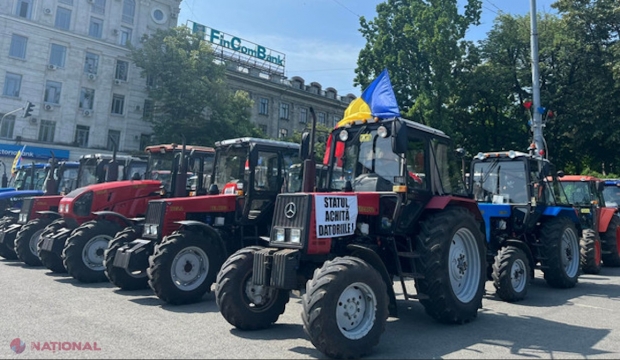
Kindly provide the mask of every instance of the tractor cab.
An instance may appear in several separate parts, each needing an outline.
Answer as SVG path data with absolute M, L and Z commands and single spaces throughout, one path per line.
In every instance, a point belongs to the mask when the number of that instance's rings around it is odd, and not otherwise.
M 29 164 L 25 164 L 19 167 L 14 177 L 8 185 L 18 190 L 34 190 L 41 189 L 49 168 L 48 164 L 42 163 L 31 163 Z

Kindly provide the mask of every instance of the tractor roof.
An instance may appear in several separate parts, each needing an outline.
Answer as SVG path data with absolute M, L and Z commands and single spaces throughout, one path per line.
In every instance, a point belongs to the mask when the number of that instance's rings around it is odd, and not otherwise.
M 164 152 L 181 151 L 183 146 L 178 144 L 171 143 L 169 144 L 163 144 L 147 146 L 145 149 L 145 153 Z M 211 153 L 215 152 L 214 148 L 210 147 L 203 146 L 197 145 L 186 145 L 186 151 L 196 150 L 196 152 Z
M 600 179 L 596 177 L 587 175 L 566 175 L 558 179 L 563 182 L 575 182 L 579 181 L 586 182 L 595 181 L 599 181 Z
M 238 138 L 222 140 L 215 143 L 215 146 L 218 147 L 236 144 L 259 144 L 279 147 L 289 149 L 299 149 L 299 144 L 295 143 L 273 140 L 259 138 L 247 137 L 241 137 L 243 138 Z
M 606 186 L 616 186 L 620 187 L 620 179 L 604 179 L 604 182 Z
M 402 118 L 398 118 L 401 121 L 409 128 L 415 129 L 420 131 L 448 139 L 450 138 L 442 131 L 419 123 L 414 121 Z M 369 124 L 373 124 L 390 123 L 396 120 L 397 118 L 387 119 L 381 120 L 377 118 L 372 119 L 356 120 L 347 122 L 347 123 L 339 128 L 348 128 L 353 126 L 357 126 Z

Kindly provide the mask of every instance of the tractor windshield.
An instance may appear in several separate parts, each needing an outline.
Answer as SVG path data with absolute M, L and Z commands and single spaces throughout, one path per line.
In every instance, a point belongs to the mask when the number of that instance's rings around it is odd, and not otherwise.
M 35 168 L 34 173 L 34 178 L 32 178 L 32 168 L 21 169 L 18 173 L 15 178 L 14 187 L 19 190 L 27 190 L 42 189 L 47 174 L 48 168 L 39 167 Z
M 504 161 L 497 159 L 492 161 L 476 162 L 473 167 L 473 186 L 472 188 L 475 199 L 479 202 L 500 204 L 505 203 L 518 203 L 520 204 L 528 202 L 528 185 L 526 179 L 526 173 L 525 162 L 516 160 Z
M 229 146 L 229 147 L 218 149 L 218 153 L 215 165 L 215 175 L 213 182 L 220 189 L 224 189 L 227 184 L 233 182 L 242 182 L 247 181 L 245 174 L 246 167 L 250 167 L 247 163 L 248 159 L 248 151 L 247 147 L 241 147 Z
M 562 185 L 570 203 L 576 206 L 583 206 L 590 207 L 592 200 L 594 200 L 593 195 L 590 190 L 589 182 L 585 181 L 562 181 Z
M 148 171 L 147 178 L 153 180 L 158 180 L 162 182 L 162 185 L 166 191 L 170 191 L 171 181 L 171 171 L 173 167 L 173 163 L 175 159 L 175 152 L 167 152 L 163 153 L 157 152 L 152 152 L 149 157 Z
M 97 159 L 88 159 L 87 161 L 83 161 L 80 165 L 79 170 L 79 177 L 78 175 L 79 182 L 76 188 L 87 186 L 98 182 L 97 165 Z
M 54 179 L 61 179 L 58 183 L 58 193 L 66 194 L 76 188 L 76 186 L 78 175 L 78 168 L 64 168 L 60 167 L 55 169 Z M 62 171 L 62 174 L 58 173 Z
M 620 187 L 613 185 L 615 186 L 605 186 L 605 187 L 603 191 L 603 195 L 605 202 L 606 206 L 611 207 L 618 207 L 619 204 L 620 206 Z

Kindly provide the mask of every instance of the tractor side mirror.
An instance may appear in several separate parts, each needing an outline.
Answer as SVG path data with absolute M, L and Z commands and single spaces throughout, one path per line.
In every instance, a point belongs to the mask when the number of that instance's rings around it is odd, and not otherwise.
M 605 187 L 605 183 L 602 181 L 597 181 L 596 186 L 598 192 L 601 193 L 604 191 Z
M 299 155 L 300 159 L 306 159 L 309 157 L 310 145 L 310 133 L 306 131 L 302 134 L 302 135 L 299 152 Z
M 400 119 L 397 119 L 392 122 L 392 132 L 391 130 L 392 138 L 392 151 L 396 154 L 403 154 L 407 151 L 408 145 L 407 128 Z
M 557 172 L 557 177 L 560 178 L 564 177 L 565 175 L 564 171 L 560 170 L 558 171 Z

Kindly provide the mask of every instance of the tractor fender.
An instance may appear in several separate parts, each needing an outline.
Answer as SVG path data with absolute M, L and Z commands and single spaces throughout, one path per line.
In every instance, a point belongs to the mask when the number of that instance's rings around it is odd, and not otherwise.
M 566 216 L 574 222 L 576 226 L 580 227 L 580 221 L 576 212 L 574 208 L 571 208 L 563 206 L 549 206 L 544 209 L 543 214 L 545 216 L 555 217 L 562 216 Z
M 58 212 L 49 210 L 44 210 L 35 212 L 41 215 L 41 217 L 46 218 L 57 219 L 61 217 L 61 216 Z
M 503 246 L 513 246 L 518 248 L 522 250 L 527 256 L 528 260 L 530 264 L 530 271 L 529 275 L 531 279 L 533 279 L 535 275 L 535 262 L 534 257 L 528 245 L 522 241 L 517 239 L 509 239 L 502 243 Z
M 183 220 L 181 221 L 177 221 L 174 223 L 181 225 L 182 228 L 191 229 L 189 230 L 197 229 L 202 232 L 203 232 L 208 236 L 212 237 L 215 241 L 217 245 L 226 257 L 229 255 L 223 240 L 218 231 L 211 226 L 203 222 L 194 220 Z
M 461 197 L 451 196 L 434 196 L 427 204 L 425 208 L 428 210 L 442 210 L 449 206 L 458 206 L 466 208 L 470 212 L 475 216 L 476 220 L 483 221 L 483 218 L 477 202 L 474 199 Z
M 369 264 L 379 272 L 386 285 L 389 298 L 389 312 L 390 316 L 397 317 L 397 308 L 395 294 L 393 287 L 392 278 L 389 274 L 381 258 L 372 250 L 364 246 L 353 244 L 348 244 L 347 249 L 352 252 L 350 255 L 360 258 Z
M 603 233 L 607 231 L 609 224 L 611 220 L 616 214 L 617 210 L 616 208 L 611 208 L 604 207 L 600 208 L 600 218 L 598 232 Z
M 119 222 L 122 227 L 126 227 L 134 225 L 134 221 L 130 219 L 119 213 L 112 211 L 97 211 L 92 213 L 99 219 L 107 217 L 111 217 L 115 218 Z

